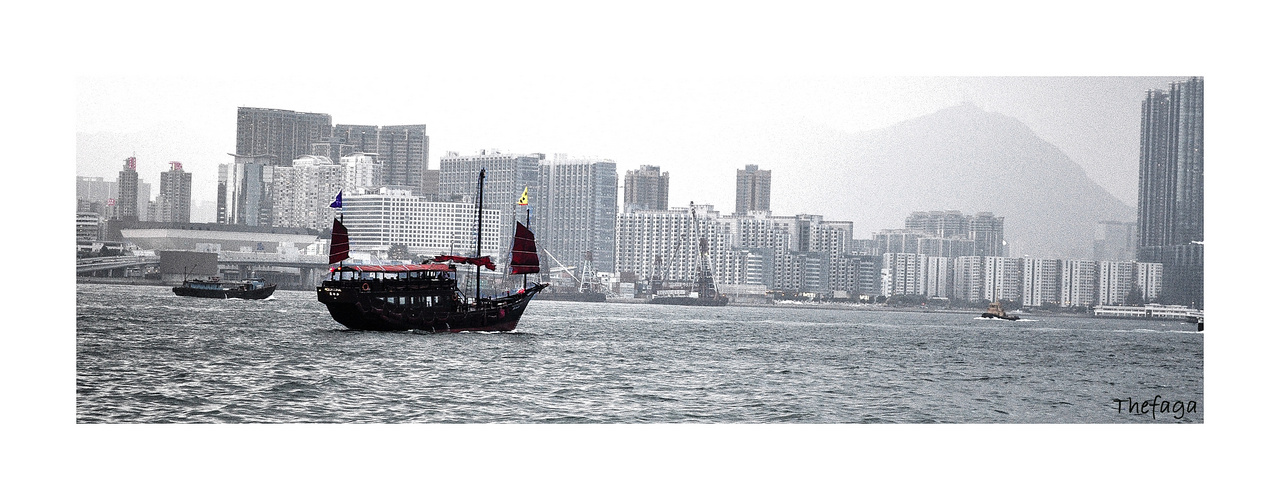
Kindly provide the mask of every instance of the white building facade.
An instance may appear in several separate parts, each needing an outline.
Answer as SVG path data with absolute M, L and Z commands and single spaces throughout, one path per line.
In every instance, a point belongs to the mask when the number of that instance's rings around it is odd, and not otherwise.
M 473 256 L 476 249 L 476 206 L 472 203 L 435 202 L 419 196 L 414 196 L 410 189 L 393 189 L 384 187 L 371 194 L 344 194 L 344 225 L 349 229 L 351 250 L 378 252 L 387 251 L 393 244 L 404 244 L 411 254 L 432 255 L 449 254 Z M 484 210 L 481 255 L 497 256 L 499 235 L 503 228 L 499 227 L 499 213 L 495 210 Z M 508 263 L 494 258 L 499 271 L 505 271 Z

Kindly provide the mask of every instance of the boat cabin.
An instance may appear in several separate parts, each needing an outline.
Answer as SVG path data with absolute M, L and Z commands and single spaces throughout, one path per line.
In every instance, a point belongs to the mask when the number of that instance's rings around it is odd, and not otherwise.
M 453 265 L 439 264 L 419 264 L 417 265 L 366 265 L 344 266 L 330 269 L 328 280 L 341 282 L 346 281 L 385 282 L 391 280 L 399 280 L 408 282 L 421 281 L 456 280 L 456 269 Z

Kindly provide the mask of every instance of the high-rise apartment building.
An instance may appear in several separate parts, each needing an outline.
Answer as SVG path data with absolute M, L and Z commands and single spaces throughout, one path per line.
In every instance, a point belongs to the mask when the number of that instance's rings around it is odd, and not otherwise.
M 348 146 L 354 152 L 376 154 L 382 166 L 382 183 L 394 189 L 409 189 L 419 197 L 435 190 L 436 186 L 426 174 L 429 151 L 429 138 L 426 134 L 426 125 L 407 125 L 379 126 L 338 124 L 333 127 L 332 134 L 333 142 Z
M 1058 304 L 1060 300 L 1062 275 L 1061 270 L 1061 261 L 1057 259 L 1047 259 L 1025 258 L 1022 262 L 1022 301 L 1023 307 L 1039 307 Z
M 125 160 L 124 165 L 118 176 L 117 184 L 119 193 L 116 201 L 117 219 L 125 221 L 138 221 L 140 212 L 138 192 L 139 184 L 136 162 L 136 157 L 130 157 Z
M 276 165 L 290 165 L 293 159 L 312 153 L 312 144 L 324 142 L 330 138 L 333 132 L 331 118 L 329 114 L 300 112 L 276 109 L 241 107 L 237 109 L 237 130 L 235 155 L 260 157 L 263 164 Z
M 624 195 L 623 212 L 630 212 L 634 210 L 664 210 L 668 208 L 669 184 L 669 172 L 661 172 L 660 166 L 642 165 L 639 169 L 626 172 L 624 182 Z
M 170 170 L 161 172 L 160 190 L 156 202 L 156 220 L 160 222 L 185 223 L 190 222 L 192 185 L 192 174 L 183 170 L 182 163 L 173 160 L 170 164 Z
M 344 167 L 331 162 L 328 156 L 307 155 L 293 160 L 292 165 L 273 168 L 272 207 L 272 226 L 277 227 L 287 227 L 306 228 L 324 231 L 332 226 L 331 220 L 337 215 L 338 211 L 329 207 L 336 194 L 343 189 Z M 344 196 L 356 194 L 355 190 L 348 190 Z
M 996 217 L 990 212 L 977 212 L 969 221 L 969 236 L 975 243 L 975 251 L 977 255 L 999 257 L 1007 257 L 1007 246 L 1004 240 L 1004 229 L 1003 225 L 1004 217 Z
M 1163 263 L 1164 282 L 1163 301 L 1203 308 L 1203 127 L 1203 78 L 1195 77 L 1170 84 L 1168 92 L 1158 89 L 1148 90 L 1142 106 L 1139 192 L 1138 261 Z
M 766 212 L 770 210 L 771 171 L 759 169 L 758 165 L 749 164 L 743 169 L 737 170 L 735 215 L 744 215 L 751 211 L 762 211 Z
M 272 190 L 274 167 L 274 156 L 252 156 L 232 155 L 235 159 L 234 164 L 219 164 L 218 199 L 218 223 L 254 226 L 270 226 L 272 222 Z
M 532 208 L 542 212 L 543 229 L 540 233 L 534 228 L 546 251 L 568 266 L 580 266 L 588 259 L 592 260 L 596 271 L 615 272 L 616 220 L 618 209 L 617 197 L 618 187 L 616 163 L 609 160 L 569 159 L 564 155 L 558 155 L 540 165 L 537 192 L 543 206 Z M 445 177 L 442 164 L 442 189 Z M 510 198 L 504 203 L 512 203 L 515 198 Z
M 738 284 L 747 280 L 748 274 L 759 280 L 762 273 L 758 270 L 753 272 L 742 267 L 746 264 L 742 256 L 730 259 L 731 225 L 709 206 L 703 205 L 688 209 L 636 210 L 617 214 L 617 228 L 616 271 L 633 273 L 639 279 L 645 281 L 658 277 L 666 281 L 691 282 L 694 278 L 700 242 L 704 237 L 707 241 L 709 258 L 717 284 Z
M 996 256 L 983 256 L 983 300 L 992 301 L 1009 300 L 1020 301 L 1023 282 L 1021 275 L 1022 259 Z
M 1096 305 L 1097 299 L 1098 262 L 1088 260 L 1063 260 L 1061 270 L 1061 286 L 1060 305 L 1064 307 L 1079 307 Z
M 484 209 L 496 211 L 499 215 L 500 238 L 495 262 L 508 263 L 516 220 L 524 222 L 527 217 L 526 208 L 533 213 L 531 229 L 536 233 L 540 247 L 545 240 L 543 215 L 538 212 L 546 203 L 545 195 L 539 189 L 539 177 L 545 155 L 539 154 L 513 154 L 490 150 L 482 150 L 478 154 L 464 156 L 450 151 L 440 158 L 440 169 L 429 171 L 425 178 L 437 180 L 437 187 L 431 190 L 439 201 L 461 200 L 474 203 L 478 192 L 479 171 L 485 170 Z M 530 189 L 529 204 L 525 206 L 516 205 L 526 188 Z

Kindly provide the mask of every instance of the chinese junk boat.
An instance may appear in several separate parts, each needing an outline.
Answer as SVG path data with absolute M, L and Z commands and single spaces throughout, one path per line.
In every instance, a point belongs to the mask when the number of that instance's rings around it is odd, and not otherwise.
M 481 297 L 479 286 L 480 267 L 496 269 L 488 256 L 469 257 L 442 255 L 421 264 L 399 265 L 341 265 L 348 256 L 349 244 L 347 230 L 340 220 L 335 219 L 332 234 L 330 264 L 340 264 L 330 270 L 330 276 L 317 289 L 318 300 L 326 305 L 333 319 L 351 329 L 393 331 L 416 330 L 424 332 L 497 331 L 514 331 L 531 298 L 549 285 L 537 283 L 497 296 Z M 512 253 L 511 275 L 537 273 L 539 266 L 533 234 L 524 224 L 517 222 Z M 467 297 L 458 286 L 456 263 L 476 266 L 476 289 L 474 297 Z M 478 215 L 477 230 L 477 256 L 480 252 L 479 244 L 480 224 Z M 484 169 L 480 175 L 482 201 Z
M 253 278 L 237 281 L 223 281 L 215 276 L 207 280 L 199 279 L 186 279 L 181 286 L 172 287 L 172 290 L 176 295 L 207 298 L 214 298 L 265 299 L 271 296 L 278 285 L 273 284 L 268 285 L 263 278 Z
M 981 318 L 992 318 L 1016 321 L 1020 319 L 1017 315 L 1009 315 L 1004 312 L 999 302 L 991 302 L 986 312 L 982 313 Z

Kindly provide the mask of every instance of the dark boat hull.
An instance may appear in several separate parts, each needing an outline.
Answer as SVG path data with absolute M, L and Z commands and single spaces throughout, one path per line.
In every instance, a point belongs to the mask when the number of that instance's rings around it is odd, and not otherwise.
M 1008 320 L 1015 321 L 1021 319 L 1017 316 L 1000 315 L 992 313 L 984 313 L 980 316 L 983 318 L 992 318 Z
M 536 299 L 540 300 L 586 302 L 606 302 L 606 294 L 598 292 L 578 292 L 564 293 L 548 292 L 537 295 Z
M 695 298 L 686 296 L 676 296 L 674 297 L 655 297 L 649 301 L 650 304 L 669 305 L 711 306 L 725 306 L 728 302 L 728 296 L 721 296 L 717 298 L 707 298 L 699 297 Z
M 233 298 L 259 300 L 269 298 L 277 288 L 274 284 L 261 288 L 245 290 L 235 289 L 200 289 L 180 286 L 172 288 L 173 293 L 179 296 L 225 299 Z
M 531 298 L 548 285 L 543 284 L 534 286 L 523 292 L 504 298 L 483 301 L 479 308 L 464 306 L 453 308 L 444 308 L 437 306 L 418 306 L 398 305 L 378 300 L 376 293 L 345 290 L 337 292 L 320 286 L 317 290 L 319 300 L 326 305 L 335 321 L 353 330 L 443 332 L 484 331 L 511 331 L 515 329 Z

